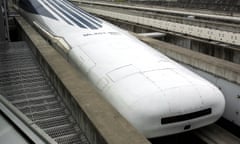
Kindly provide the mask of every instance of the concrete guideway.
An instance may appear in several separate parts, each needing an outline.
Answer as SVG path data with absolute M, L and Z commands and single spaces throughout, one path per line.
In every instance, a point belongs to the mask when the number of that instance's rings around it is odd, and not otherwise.
M 233 135 L 227 131 L 216 125 L 210 125 L 210 126 L 199 129 L 194 132 L 195 134 L 208 144 L 238 144 L 240 143 L 240 139 Z
M 189 12 L 176 10 L 172 10 L 156 8 L 151 7 L 135 6 L 123 4 L 118 4 L 102 2 L 89 1 L 81 0 L 70 0 L 68 1 L 74 2 L 78 2 L 88 4 L 98 5 L 114 7 L 130 9 L 141 10 L 153 12 L 161 12 L 171 14 L 175 14 L 188 16 L 192 16 L 208 18 L 215 19 L 231 21 L 240 22 L 240 17 L 234 16 L 214 15 L 216 14 L 205 14 L 193 12 Z
M 223 31 L 207 28 L 178 23 L 160 20 L 152 18 L 142 17 L 144 16 L 138 16 L 116 12 L 105 10 L 98 9 L 84 6 L 80 7 L 87 11 L 94 14 L 119 20 L 127 21 L 133 23 L 139 24 L 161 29 L 164 30 L 183 34 L 187 35 L 204 39 L 207 39 L 224 43 L 234 45 L 240 45 L 240 34 L 238 33 Z
M 182 15 L 185 17 L 190 16 L 211 19 L 219 20 L 226 21 L 224 20 L 235 22 L 240 22 L 240 18 L 238 17 L 225 16 L 206 14 L 202 14 L 190 12 L 161 9 L 151 8 L 146 7 L 130 6 L 126 5 L 109 3 L 99 2 L 93 2 L 77 0 L 70 0 L 73 2 L 85 5 L 78 5 L 82 8 L 91 13 L 111 18 L 118 20 L 121 20 L 133 23 L 147 26 L 163 30 L 182 34 L 186 35 L 218 42 L 233 45 L 240 46 L 240 34 L 236 31 L 234 31 L 234 26 L 230 26 L 233 31 L 229 31 L 228 28 L 226 30 L 212 27 L 207 27 L 202 24 L 193 25 L 188 22 L 182 23 L 169 21 L 167 20 L 162 20 L 148 17 L 144 14 L 142 15 L 138 15 L 130 13 L 126 13 L 125 9 L 141 11 L 158 12 L 163 12 L 169 14 L 169 17 L 171 14 L 178 15 Z M 124 10 L 116 12 L 112 10 L 102 9 L 94 7 L 95 6 L 111 7 L 118 8 Z M 226 24 L 227 28 L 230 25 Z

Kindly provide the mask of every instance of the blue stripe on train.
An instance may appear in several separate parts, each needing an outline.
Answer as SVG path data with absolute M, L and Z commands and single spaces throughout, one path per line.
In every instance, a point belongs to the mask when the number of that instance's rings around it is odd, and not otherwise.
M 49 3 L 51 3 L 52 7 L 50 7 L 47 3 L 43 1 L 49 8 L 50 9 L 59 16 L 62 20 L 71 25 L 73 25 L 72 22 L 79 26 L 80 28 L 84 28 L 97 29 L 103 26 L 99 23 L 103 23 L 102 22 L 93 16 L 92 16 L 79 8 L 73 5 L 67 1 L 63 1 L 59 2 L 59 0 L 48 0 Z M 53 19 L 58 20 L 55 16 L 51 13 L 40 3 L 36 0 L 19 0 L 19 7 L 26 11 L 31 13 L 48 17 Z M 67 19 L 61 15 L 65 15 L 68 19 Z M 53 6 L 55 9 L 52 8 Z
M 52 0 L 48 1 L 59 11 L 62 13 L 77 25 L 82 28 L 86 28 L 84 25 L 74 18 L 69 14 L 67 13 L 62 9 L 55 5 L 55 4 Z
M 58 20 L 57 19 L 56 17 L 55 17 L 44 8 L 38 1 L 34 0 L 19 0 L 19 7 L 26 11 L 30 13 L 41 15 L 54 19 Z
M 73 25 L 71 22 L 64 17 L 58 12 L 54 9 L 47 3 L 44 1 L 43 2 L 47 7 L 48 5 L 49 10 L 50 9 L 64 21 L 69 24 L 72 25 Z
M 82 23 L 91 29 L 96 29 L 98 28 L 86 20 L 81 16 L 68 9 L 67 7 L 58 0 L 52 0 L 55 1 L 57 5 L 63 9 L 69 14 L 77 19 Z
M 65 3 L 68 8 L 72 8 L 73 11 L 81 15 L 86 18 L 93 23 L 99 27 L 102 27 L 101 22 L 102 24 L 102 22 L 93 16 L 85 12 L 78 7 L 76 7 L 76 6 L 71 4 L 70 2 L 64 0 L 61 2 Z

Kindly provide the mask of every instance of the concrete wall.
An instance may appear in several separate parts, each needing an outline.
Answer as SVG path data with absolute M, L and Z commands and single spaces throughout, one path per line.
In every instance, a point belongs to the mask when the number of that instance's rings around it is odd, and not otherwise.
M 209 43 L 188 39 L 184 38 L 185 37 L 180 37 L 173 35 L 167 35 L 164 40 L 164 41 L 181 47 L 193 50 L 194 51 L 209 55 L 218 58 L 230 61 L 236 63 L 240 64 L 240 51 L 231 49 L 226 46 L 220 46 Z
M 175 1 L 161 0 L 141 0 L 132 0 L 130 1 L 134 3 L 149 4 L 158 5 L 162 6 L 173 7 L 183 8 L 200 9 L 205 9 L 209 10 L 218 11 L 233 12 L 240 12 L 240 0 L 179 0 Z

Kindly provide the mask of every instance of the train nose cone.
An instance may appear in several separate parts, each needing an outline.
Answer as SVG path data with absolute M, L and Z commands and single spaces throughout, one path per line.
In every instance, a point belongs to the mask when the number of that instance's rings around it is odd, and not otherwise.
M 195 88 L 198 90 L 199 96 L 201 96 L 203 106 L 207 107 L 208 106 L 212 108 L 212 115 L 214 115 L 216 116 L 216 120 L 223 114 L 225 107 L 225 100 L 224 96 L 220 90 L 215 86 L 210 83 L 206 85 L 199 85 Z
M 168 103 L 169 111 L 171 114 L 178 113 L 185 113 L 191 111 L 208 107 L 213 107 L 217 109 L 218 113 L 222 113 L 224 109 L 225 101 L 223 96 L 219 89 L 207 81 L 203 79 L 197 75 L 185 69 L 180 67 L 181 69 L 182 70 L 171 69 L 167 69 L 152 71 L 143 74 L 146 76 L 158 86 L 162 93 L 162 97 L 164 98 L 166 103 Z
M 212 108 L 212 112 L 216 113 L 220 115 L 224 112 L 225 101 L 223 96 L 219 89 L 218 89 L 214 86 L 211 84 L 204 85 L 192 84 L 194 85 L 165 90 L 164 92 L 166 96 L 166 100 L 169 104 L 170 113 L 172 114 L 177 113 L 186 113 L 207 108 Z
M 167 135 L 177 133 L 202 127 L 212 123 L 219 119 L 223 113 L 225 105 L 225 101 L 223 96 L 219 89 L 207 82 L 207 84 L 201 85 L 196 84 L 163 90 L 156 94 L 149 96 L 145 97 L 136 103 L 134 105 L 132 111 L 136 112 L 133 119 L 135 127 L 139 129 L 146 137 L 150 138 L 163 135 Z M 185 126 L 189 126 L 188 130 Z

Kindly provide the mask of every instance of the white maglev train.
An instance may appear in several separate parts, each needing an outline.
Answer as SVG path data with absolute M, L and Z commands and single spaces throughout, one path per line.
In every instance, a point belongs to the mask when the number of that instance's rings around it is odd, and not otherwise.
M 148 138 L 151 138 L 173 134 L 194 129 L 208 125 L 219 119 L 223 113 L 225 106 L 224 96 L 217 87 L 155 50 L 119 28 L 89 14 L 77 7 L 64 0 L 18 0 L 18 4 L 22 15 L 32 23 L 38 29 L 46 35 L 59 43 L 58 50 L 67 58 L 69 62 L 75 65 L 80 71 L 84 72 L 89 79 L 95 86 L 106 100 L 111 104 L 137 129 Z

